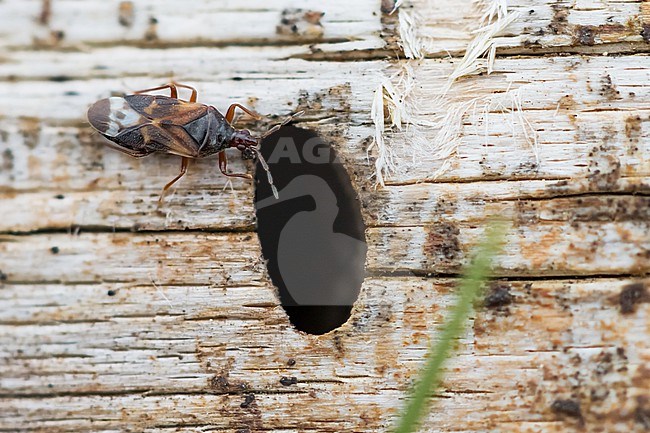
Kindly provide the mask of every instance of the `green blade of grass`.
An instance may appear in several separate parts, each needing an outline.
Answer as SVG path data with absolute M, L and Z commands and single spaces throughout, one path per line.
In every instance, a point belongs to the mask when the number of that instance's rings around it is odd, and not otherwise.
M 421 370 L 418 378 L 411 391 L 405 407 L 398 421 L 395 433 L 411 433 L 416 431 L 426 413 L 429 401 L 429 397 L 439 386 L 443 366 L 446 360 L 450 357 L 453 344 L 459 338 L 463 331 L 475 300 L 484 284 L 489 279 L 492 259 L 499 253 L 505 232 L 505 223 L 493 223 L 488 226 L 483 240 L 477 249 L 472 262 L 466 267 L 459 285 L 459 293 L 457 303 L 451 307 L 449 316 L 441 331 L 440 338 L 428 351 L 424 365 Z

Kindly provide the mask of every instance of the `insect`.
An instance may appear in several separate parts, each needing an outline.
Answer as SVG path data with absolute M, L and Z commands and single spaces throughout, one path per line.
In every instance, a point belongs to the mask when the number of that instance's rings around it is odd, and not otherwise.
M 133 157 L 142 157 L 158 152 L 182 156 L 180 173 L 163 187 L 158 203 L 162 204 L 165 192 L 185 174 L 191 160 L 218 154 L 220 171 L 226 176 L 252 179 L 251 174 L 235 174 L 227 172 L 227 158 L 224 151 L 229 148 L 235 148 L 240 151 L 243 159 L 252 160 L 258 159 L 267 174 L 268 181 L 276 198 L 278 194 L 268 166 L 258 149 L 261 140 L 273 133 L 303 112 L 297 113 L 275 126 L 259 137 L 254 137 L 248 130 L 235 128 L 231 125 L 237 108 L 256 118 L 261 118 L 258 114 L 239 104 L 231 104 L 224 117 L 216 108 L 197 102 L 197 91 L 193 87 L 173 82 L 165 85 L 139 91 L 132 95 L 102 99 L 90 106 L 87 115 L 90 125 L 111 142 L 108 145 Z M 178 87 L 191 90 L 191 95 L 188 101 L 178 99 Z M 170 89 L 170 96 L 150 95 L 146 93 L 166 89 Z

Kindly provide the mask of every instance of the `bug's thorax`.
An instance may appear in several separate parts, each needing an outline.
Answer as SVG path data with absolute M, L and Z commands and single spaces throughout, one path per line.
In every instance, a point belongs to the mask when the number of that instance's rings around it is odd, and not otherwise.
M 215 107 L 208 107 L 208 111 L 203 119 L 197 119 L 196 125 L 186 125 L 185 127 L 199 144 L 200 152 L 200 157 L 208 156 L 220 152 L 229 148 L 234 148 L 240 151 L 244 159 L 255 159 L 257 155 L 257 146 L 259 145 L 260 139 L 251 135 L 249 131 L 244 129 L 240 130 L 234 128 Z
M 220 152 L 228 148 L 233 136 L 236 130 L 229 124 L 221 113 L 215 107 L 209 107 L 206 115 L 201 119 L 197 119 L 196 125 L 186 125 L 185 128 L 193 137 L 197 142 L 199 146 L 200 157 L 206 157 Z

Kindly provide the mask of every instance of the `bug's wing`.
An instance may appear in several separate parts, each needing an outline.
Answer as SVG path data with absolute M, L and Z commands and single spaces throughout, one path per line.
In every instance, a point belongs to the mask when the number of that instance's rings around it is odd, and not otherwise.
M 150 123 L 150 120 L 144 117 L 132 108 L 124 98 L 114 97 L 98 100 L 89 109 L 87 114 L 88 120 L 92 127 L 106 137 L 115 137 L 119 134 L 125 131 L 144 124 Z
M 132 95 L 124 98 L 114 97 L 101 100 L 92 105 L 88 111 L 88 119 L 91 125 L 99 132 L 114 143 L 112 147 L 134 157 L 142 157 L 155 152 L 171 153 L 187 157 L 196 157 L 199 153 L 198 145 L 180 125 L 199 117 L 207 111 L 207 107 L 201 104 L 191 104 L 168 97 L 147 95 Z
M 203 104 L 185 102 L 177 99 L 159 95 L 131 95 L 124 98 L 131 108 L 141 116 L 151 122 L 151 127 L 141 126 L 141 133 L 148 146 L 162 152 L 193 158 L 199 156 L 200 145 L 187 131 L 183 126 L 191 123 L 207 114 L 209 108 Z
M 115 150 L 117 150 L 130 156 L 138 158 L 146 156 L 153 152 L 143 147 L 135 148 L 126 147 L 123 143 L 119 141 L 119 138 L 115 137 L 104 137 L 111 141 L 106 143 L 107 146 Z
M 156 123 L 144 126 L 139 129 L 148 147 L 154 148 L 158 151 L 177 155 L 190 158 L 195 158 L 199 156 L 199 147 L 195 140 L 180 126 L 168 124 Z
M 207 105 L 196 103 L 192 103 L 169 97 L 158 95 L 144 95 L 137 94 L 126 96 L 124 99 L 135 112 L 151 121 L 155 121 L 182 126 L 187 124 L 205 115 L 209 109 Z
M 152 153 L 157 152 L 172 154 L 190 158 L 195 158 L 199 156 L 199 149 L 196 143 L 187 133 L 183 128 L 173 125 L 165 125 L 157 123 L 150 123 L 123 132 L 114 137 L 106 137 L 117 144 L 111 146 L 131 156 L 140 157 L 146 156 Z

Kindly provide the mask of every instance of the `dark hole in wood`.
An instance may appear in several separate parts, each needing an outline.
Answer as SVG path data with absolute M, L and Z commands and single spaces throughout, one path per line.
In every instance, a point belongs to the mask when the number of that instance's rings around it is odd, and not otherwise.
M 256 172 L 256 212 L 259 238 L 272 282 L 278 288 L 281 303 L 296 328 L 309 334 L 323 334 L 339 327 L 349 318 L 353 302 L 357 299 L 363 278 L 366 253 L 365 230 L 358 199 L 347 172 L 335 154 L 334 149 L 312 132 L 292 126 L 287 126 L 262 141 L 261 152 L 268 164 L 279 193 L 279 200 L 274 199 L 264 171 L 258 161 Z

